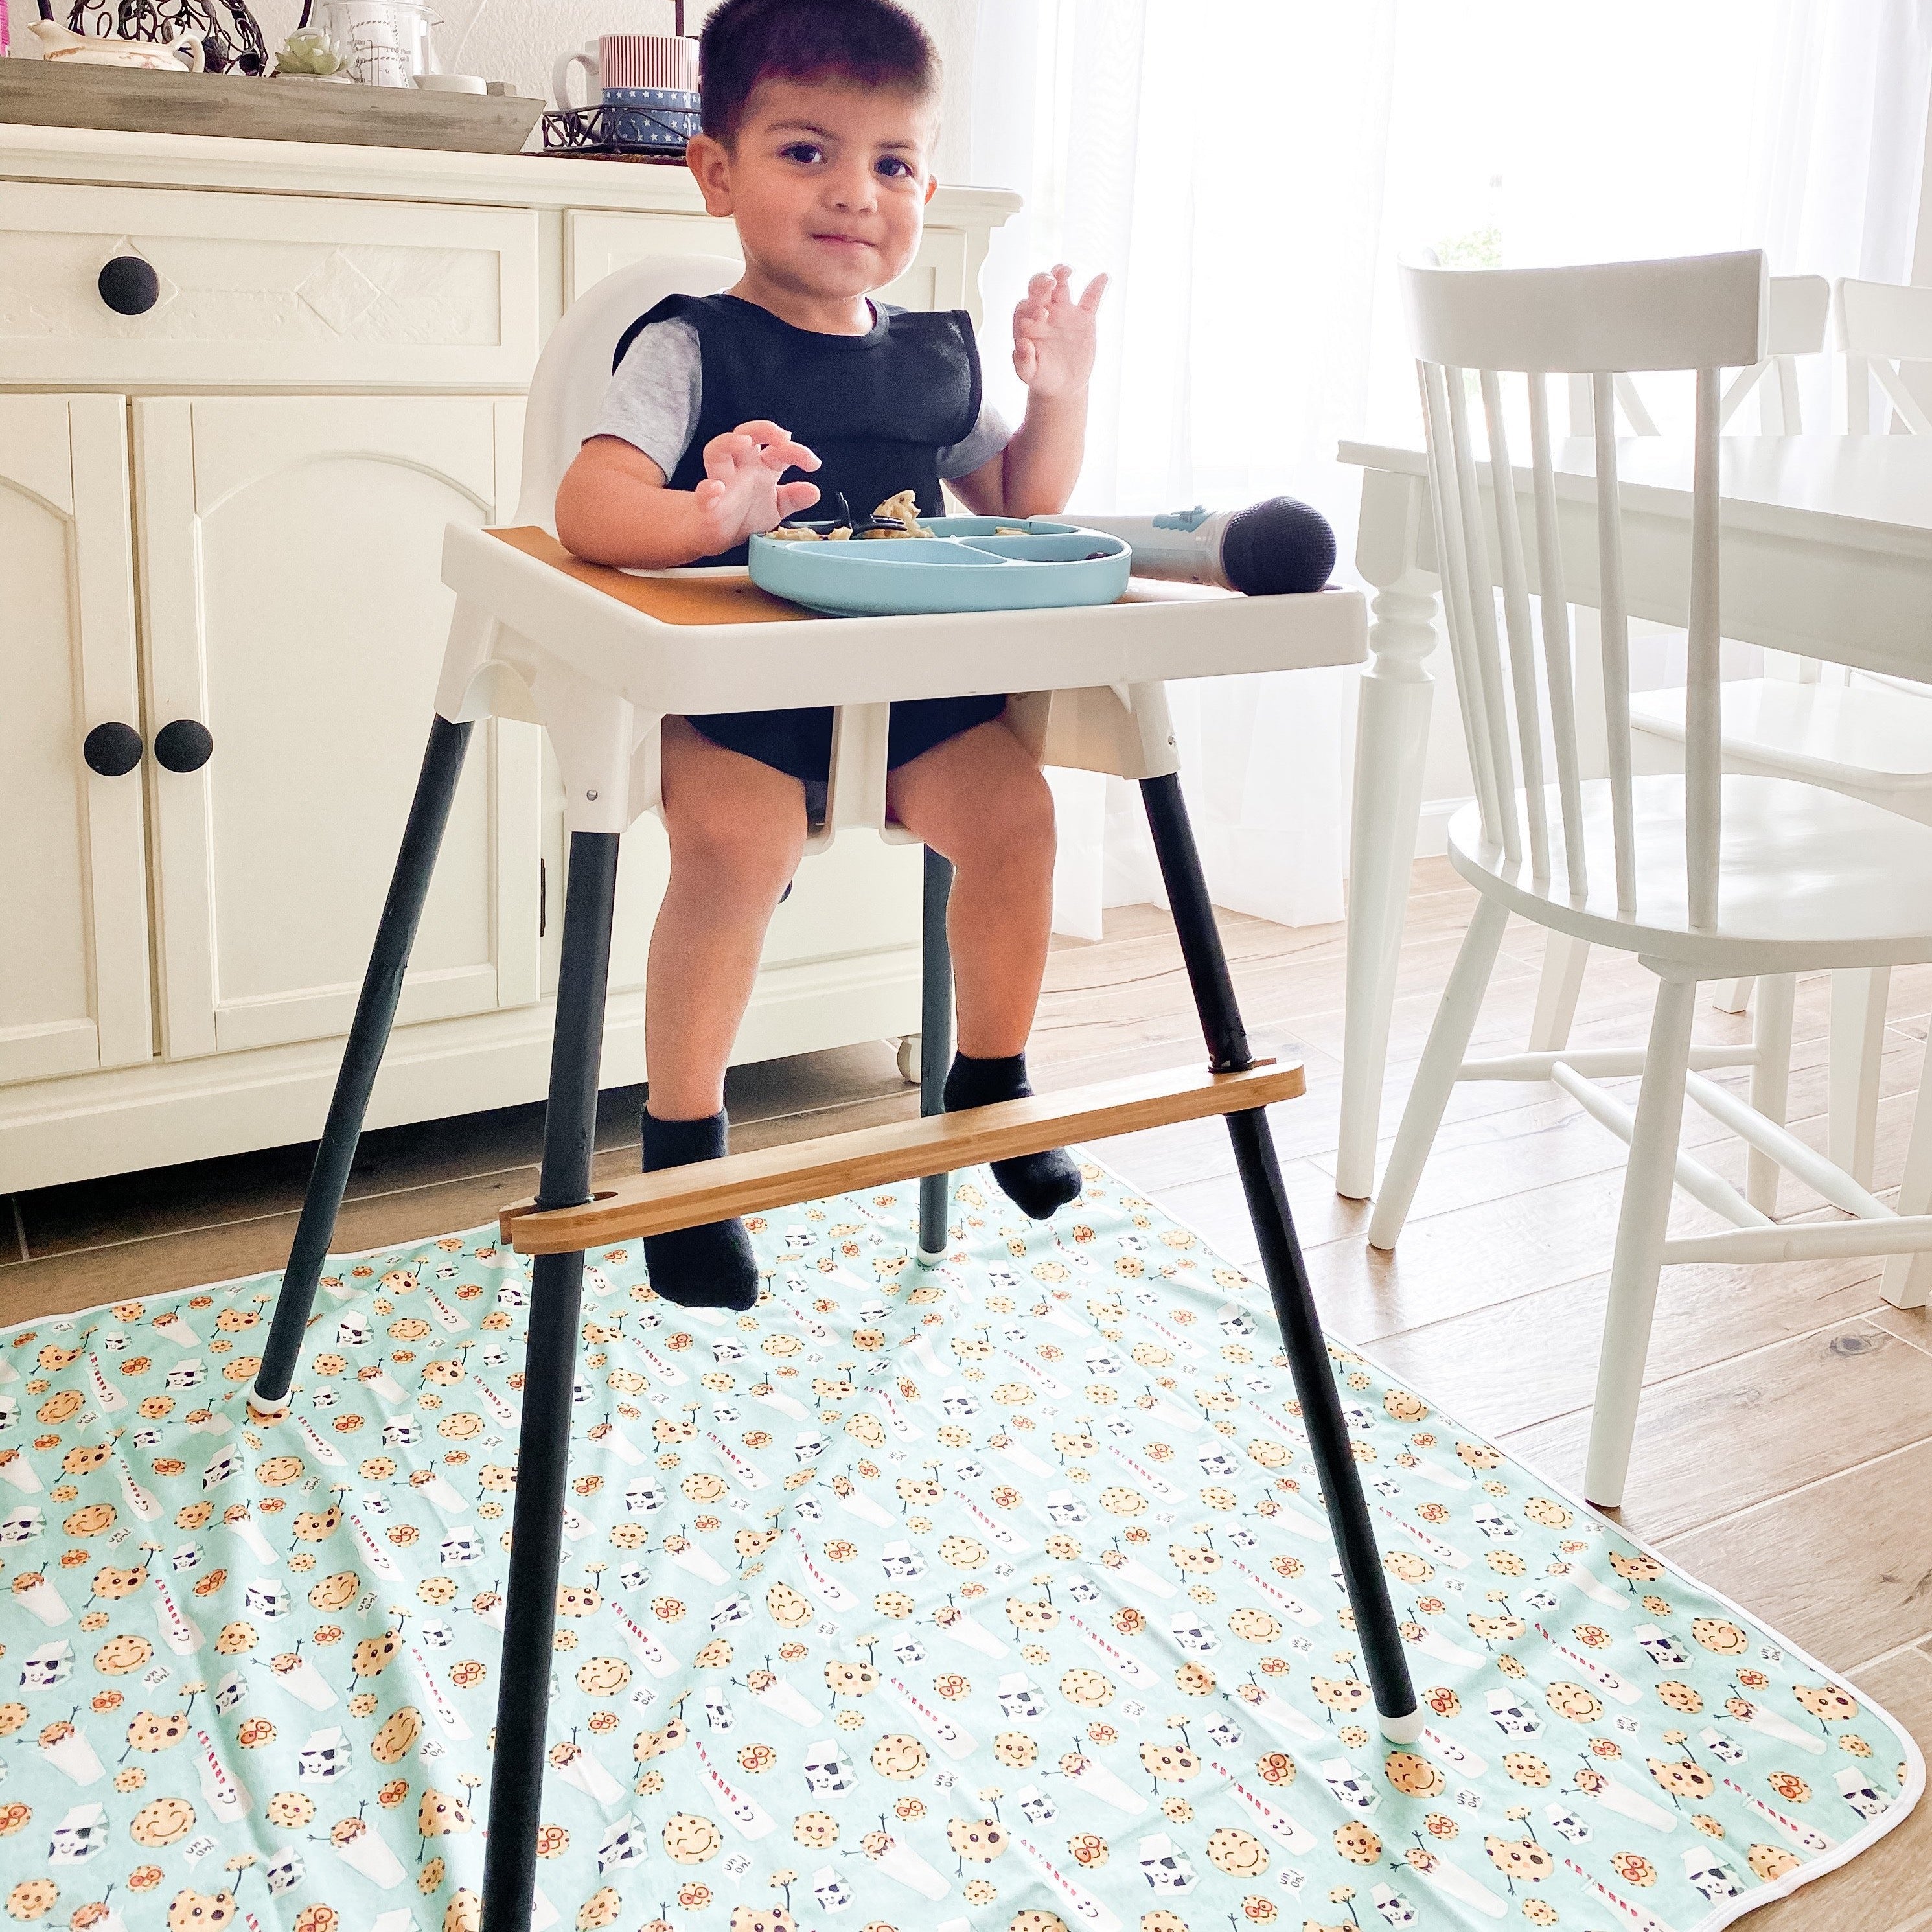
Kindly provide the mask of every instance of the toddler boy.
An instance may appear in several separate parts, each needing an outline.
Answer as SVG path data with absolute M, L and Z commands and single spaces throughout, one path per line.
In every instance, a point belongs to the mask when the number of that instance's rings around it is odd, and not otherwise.
M 700 46 L 703 129 L 688 153 L 709 212 L 735 220 L 746 272 L 727 294 L 662 302 L 625 337 L 601 418 L 559 488 L 558 536 L 579 556 L 614 566 L 658 568 L 743 562 L 749 535 L 842 495 L 857 516 L 908 488 L 922 517 L 943 514 L 942 479 L 976 513 L 1022 517 L 1060 510 L 1080 469 L 1100 278 L 1076 302 L 1064 266 L 1034 277 L 1014 316 L 1014 367 L 1028 390 L 1024 420 L 1012 431 L 983 401 L 972 325 L 964 312 L 910 312 L 867 299 L 908 268 L 920 242 L 938 99 L 938 62 L 923 29 L 892 0 L 725 0 L 706 22 Z M 672 865 L 648 960 L 644 1167 L 655 1171 L 724 1152 L 724 1070 L 754 980 L 767 922 L 791 878 L 829 776 L 832 712 L 822 708 L 664 718 L 662 732 L 663 808 Z M 1054 833 L 1049 790 L 992 697 L 895 704 L 889 736 L 888 812 L 956 868 L 950 913 L 959 1048 L 944 1088 L 949 1110 L 1029 1094 L 1024 1055 L 1048 946 Z M 748 1309 L 758 1282 L 747 1233 L 736 1220 L 647 1238 L 646 1261 L 656 1292 L 682 1305 Z M 1079 1192 L 1078 1168 L 1063 1150 L 994 1164 L 998 1184 L 1030 1216 L 1045 1219 Z

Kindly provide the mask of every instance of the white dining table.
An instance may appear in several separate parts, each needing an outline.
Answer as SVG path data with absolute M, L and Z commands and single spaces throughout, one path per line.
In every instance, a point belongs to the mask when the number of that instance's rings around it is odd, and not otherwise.
M 1724 438 L 1720 445 L 1723 635 L 1831 662 L 1932 682 L 1932 437 L 1802 435 Z M 1435 680 L 1426 666 L 1437 644 L 1440 613 L 1436 541 L 1424 450 L 1416 445 L 1347 441 L 1337 458 L 1364 472 L 1355 563 L 1374 591 L 1368 641 L 1372 659 L 1361 680 L 1353 798 L 1342 1086 L 1336 1169 L 1337 1193 L 1365 1199 L 1372 1192 L 1397 965 L 1421 804 Z M 1645 436 L 1618 441 L 1631 615 L 1678 626 L 1685 622 L 1690 497 L 1688 440 Z M 1555 452 L 1566 596 L 1573 604 L 1597 602 L 1593 445 L 1588 438 L 1569 438 Z M 1530 472 L 1517 469 L 1514 484 L 1524 528 L 1531 528 Z

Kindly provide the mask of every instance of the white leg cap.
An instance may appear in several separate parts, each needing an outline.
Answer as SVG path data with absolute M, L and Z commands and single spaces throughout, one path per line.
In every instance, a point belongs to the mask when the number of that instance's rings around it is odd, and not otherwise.
M 922 1266 L 931 1267 L 939 1264 L 946 1258 L 946 1252 L 943 1250 L 929 1252 L 921 1247 L 916 1247 L 915 1252 L 916 1261 Z
M 286 1396 L 278 1402 L 268 1402 L 251 1391 L 247 1400 L 247 1408 L 251 1419 L 259 1424 L 272 1424 L 286 1419 L 292 1412 L 292 1402 Z
M 1426 1712 L 1419 1704 L 1416 1709 L 1404 1716 L 1395 1717 L 1378 1713 L 1378 1724 L 1382 1733 L 1389 1742 L 1400 1744 L 1410 1744 L 1419 1738 L 1425 1726 Z

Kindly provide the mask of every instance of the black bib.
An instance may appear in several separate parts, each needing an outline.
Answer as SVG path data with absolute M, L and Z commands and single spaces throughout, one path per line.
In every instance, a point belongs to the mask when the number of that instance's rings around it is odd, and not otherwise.
M 922 516 L 944 514 L 938 452 L 967 438 L 976 422 L 981 406 L 981 376 L 970 319 L 964 311 L 916 311 L 874 302 L 874 326 L 865 335 L 837 335 L 798 328 L 756 304 L 730 295 L 669 296 L 632 325 L 617 343 L 614 370 L 641 330 L 657 322 L 680 318 L 696 330 L 701 353 L 699 418 L 668 485 L 688 491 L 704 479 L 703 448 L 712 439 L 751 419 L 773 419 L 820 458 L 822 467 L 808 476 L 821 494 L 812 517 L 832 514 L 836 494 L 843 494 L 855 516 L 864 517 L 885 499 L 910 488 Z M 744 545 L 696 561 L 706 565 L 742 564 L 748 553 Z

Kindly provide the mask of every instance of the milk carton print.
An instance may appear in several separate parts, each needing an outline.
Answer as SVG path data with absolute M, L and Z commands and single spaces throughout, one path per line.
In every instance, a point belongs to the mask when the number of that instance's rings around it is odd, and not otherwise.
M 1198 1882 L 1198 1874 L 1190 1861 L 1165 1833 L 1143 1837 L 1139 1844 L 1138 1863 L 1144 1879 L 1153 1892 L 1162 1895 L 1182 1895 L 1190 1891 Z
M 1664 1667 L 1681 1666 L 1690 1661 L 1688 1654 L 1676 1640 L 1653 1623 L 1639 1626 L 1634 1633 L 1638 1643 L 1654 1664 Z

